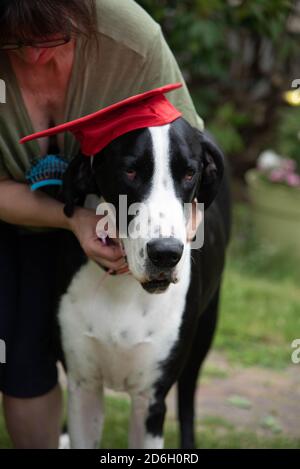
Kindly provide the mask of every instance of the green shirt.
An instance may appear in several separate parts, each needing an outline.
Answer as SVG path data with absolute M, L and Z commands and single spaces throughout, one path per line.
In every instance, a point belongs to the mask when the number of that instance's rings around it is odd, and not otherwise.
M 133 0 L 97 0 L 98 20 L 98 47 L 92 46 L 90 41 L 81 36 L 77 40 L 73 67 L 67 97 L 63 122 L 72 120 L 96 111 L 128 97 L 169 83 L 184 82 L 183 78 L 176 62 L 163 36 L 159 25 Z M 6 83 L 6 104 L 0 104 L 0 179 L 9 178 L 19 182 L 25 182 L 25 173 L 34 159 L 42 156 L 38 142 L 34 141 L 21 145 L 18 139 L 35 131 L 27 111 L 15 76 L 6 53 L 2 52 L 0 56 L 0 77 Z M 195 110 L 185 85 L 184 88 L 171 92 L 167 98 L 182 112 L 184 117 L 194 126 L 203 129 L 203 124 Z M 70 133 L 65 133 L 63 147 L 59 151 L 70 160 L 79 150 L 79 144 Z

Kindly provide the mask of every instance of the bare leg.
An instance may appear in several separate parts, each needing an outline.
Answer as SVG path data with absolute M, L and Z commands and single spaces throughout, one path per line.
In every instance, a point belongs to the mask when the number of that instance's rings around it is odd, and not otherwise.
M 55 388 L 45 395 L 35 398 L 28 398 L 24 399 L 16 398 L 5 395 L 3 397 L 3 405 L 7 428 L 15 448 L 20 449 L 54 449 L 58 448 L 58 442 L 61 429 L 62 409 L 62 398 L 61 391 L 58 385 Z
M 68 400 L 68 422 L 72 449 L 96 449 L 98 448 L 103 426 L 104 418 L 103 389 L 102 386 L 97 385 L 93 388 L 87 388 L 82 384 L 74 382 L 69 375 L 68 380 L 69 395 Z

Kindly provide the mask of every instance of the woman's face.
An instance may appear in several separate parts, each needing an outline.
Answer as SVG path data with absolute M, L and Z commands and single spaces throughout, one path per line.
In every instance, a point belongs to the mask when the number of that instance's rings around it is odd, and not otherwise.
M 17 50 L 11 51 L 10 50 L 10 54 L 13 54 L 29 65 L 43 65 L 50 61 L 56 53 L 56 48 L 48 48 L 50 49 L 31 47 L 23 47 Z
M 70 42 L 50 48 L 38 47 L 39 42 L 45 41 L 45 39 L 40 39 L 42 40 L 35 39 L 30 46 L 24 46 L 18 49 L 9 51 L 9 54 L 17 57 L 27 64 L 30 65 L 43 65 L 49 62 L 56 54 L 60 50 L 69 46 Z M 47 41 L 54 41 L 63 38 L 56 35 L 47 38 Z

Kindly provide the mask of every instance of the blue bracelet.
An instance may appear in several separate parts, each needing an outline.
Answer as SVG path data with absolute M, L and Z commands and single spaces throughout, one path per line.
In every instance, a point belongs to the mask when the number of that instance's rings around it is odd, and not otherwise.
M 25 177 L 30 186 L 31 190 L 34 191 L 40 188 L 48 186 L 61 186 L 63 183 L 63 176 L 68 166 L 68 161 L 64 158 L 60 156 L 51 154 L 44 157 L 44 158 L 35 160 L 32 166 L 26 173 Z

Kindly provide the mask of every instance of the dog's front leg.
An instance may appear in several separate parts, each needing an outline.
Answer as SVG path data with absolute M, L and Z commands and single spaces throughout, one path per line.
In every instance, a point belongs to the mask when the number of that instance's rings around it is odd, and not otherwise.
M 140 449 L 162 449 L 164 444 L 162 432 L 163 425 L 165 414 L 165 404 L 159 405 L 159 402 L 152 403 L 149 397 L 140 394 L 138 395 L 132 396 L 132 407 L 130 423 L 129 442 L 129 448 Z
M 97 449 L 100 441 L 103 427 L 104 413 L 103 387 L 98 384 L 88 388 L 83 380 L 75 380 L 70 376 L 68 379 L 68 388 L 69 392 L 68 401 L 68 424 L 70 433 L 71 447 L 73 449 Z

